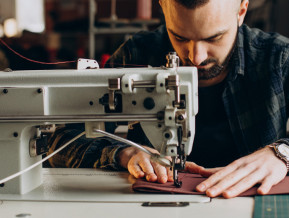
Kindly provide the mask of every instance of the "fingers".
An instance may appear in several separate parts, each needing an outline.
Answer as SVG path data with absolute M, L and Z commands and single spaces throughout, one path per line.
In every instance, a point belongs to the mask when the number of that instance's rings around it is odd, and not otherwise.
M 151 163 L 150 159 L 146 158 L 144 159 L 143 160 L 139 162 L 139 165 L 144 173 L 147 181 L 152 182 L 156 182 L 158 178 L 156 174 L 155 175 L 155 170 L 152 163 Z
M 173 172 L 170 167 L 167 167 L 166 170 L 167 170 L 168 178 L 168 182 L 173 182 L 174 181 L 173 176 Z
M 261 171 L 254 171 L 254 172 L 240 180 L 240 181 L 231 187 L 227 189 L 223 192 L 223 197 L 227 198 L 231 198 L 235 197 L 241 193 L 242 193 L 252 187 L 256 184 L 260 182 L 257 178 L 261 178 L 264 177 L 263 172 Z
M 133 156 L 132 156 L 128 163 L 128 171 L 136 178 L 141 178 L 145 177 L 147 181 L 152 182 L 166 183 L 168 181 L 173 181 L 173 175 L 171 170 L 151 160 L 149 155 L 146 154 L 142 152 L 140 152 Z
M 264 195 L 269 193 L 269 192 L 272 187 L 273 186 L 277 184 L 282 180 L 283 180 L 283 178 L 282 173 L 281 173 L 274 171 L 276 172 L 272 173 L 263 180 L 261 185 L 257 190 L 258 194 Z
M 153 166 L 153 169 L 157 178 L 158 183 L 165 183 L 169 180 L 168 179 L 167 169 L 159 164 L 155 162 L 151 161 L 151 165 Z
M 210 197 L 215 197 L 222 194 L 226 198 L 230 198 L 235 197 L 257 184 L 261 182 L 261 185 L 257 191 L 260 194 L 267 194 L 270 190 L 272 186 L 280 182 L 286 175 L 287 171 L 283 161 L 278 158 L 274 154 L 271 149 L 265 147 L 245 157 L 241 158 L 224 168 L 210 169 L 208 170 L 204 169 L 200 171 L 201 174 L 205 173 L 209 174 L 212 173 L 212 175 L 206 180 L 201 183 L 196 187 L 197 191 L 204 192 Z
M 132 176 L 133 175 L 136 178 L 141 178 L 145 176 L 145 174 L 142 170 L 138 164 L 132 161 L 129 161 L 128 164 L 128 170 Z
M 276 177 L 271 174 L 270 176 L 265 176 L 264 171 L 258 171 L 258 170 L 253 172 L 248 176 L 246 177 L 236 184 L 225 191 L 223 192 L 223 196 L 226 198 L 231 198 L 235 197 L 240 193 L 242 193 L 247 190 L 251 187 L 258 183 L 262 182 L 261 181 L 256 181 L 256 177 L 259 177 L 260 179 L 266 177 L 263 180 L 260 187 L 257 189 L 257 193 L 263 195 L 268 194 L 273 185 L 277 184 L 279 182 L 276 178 Z
M 204 177 L 209 177 L 219 171 L 223 169 L 223 167 L 217 167 L 219 168 L 214 168 L 206 169 L 204 168 L 199 171 L 199 174 Z
M 214 174 L 224 168 L 222 167 L 207 169 L 205 169 L 205 168 L 196 164 L 192 162 L 186 162 L 185 171 L 191 173 L 195 173 L 199 174 L 204 177 L 208 177 L 212 175 L 213 174 Z
M 192 162 L 186 162 L 185 167 L 185 171 L 191 173 L 198 173 L 202 170 L 204 170 L 204 169 L 203 167 L 196 164 Z
M 211 187 L 215 185 L 220 181 L 225 181 L 226 185 L 228 183 L 230 183 L 231 176 L 228 178 L 224 178 L 227 176 L 232 173 L 238 168 L 238 164 L 237 163 L 233 163 L 221 170 L 216 170 L 216 172 L 206 180 L 198 185 L 196 188 L 197 191 L 202 192 L 206 191 Z M 211 198 L 213 195 L 216 196 L 215 193 L 219 193 L 221 190 L 220 191 L 218 186 L 217 188 L 211 190 L 209 193 L 211 193 Z M 211 171 L 206 170 L 209 172 L 214 172 L 214 169 L 211 169 Z
M 257 190 L 258 194 L 264 195 L 269 193 L 270 190 L 274 184 L 274 181 L 272 177 L 268 177 L 265 179 L 264 180 L 261 185 Z
M 231 166 L 230 168 L 218 171 L 218 172 L 213 175 L 207 180 L 200 184 L 202 186 L 203 184 L 203 190 L 204 188 L 205 187 L 213 187 L 206 190 L 208 196 L 213 197 L 220 195 L 221 193 L 240 181 L 243 185 L 242 178 L 247 178 L 251 173 L 251 172 L 255 170 L 255 166 L 248 165 L 246 166 L 241 168 L 237 170 L 232 170 L 238 166 Z M 248 185 L 251 183 L 248 183 L 244 185 Z

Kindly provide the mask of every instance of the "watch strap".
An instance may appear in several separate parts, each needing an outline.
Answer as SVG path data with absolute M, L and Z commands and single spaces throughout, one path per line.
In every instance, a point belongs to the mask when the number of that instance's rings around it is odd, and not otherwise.
M 282 144 L 280 143 L 283 143 L 289 146 L 289 138 L 283 138 L 278 140 L 274 143 Z

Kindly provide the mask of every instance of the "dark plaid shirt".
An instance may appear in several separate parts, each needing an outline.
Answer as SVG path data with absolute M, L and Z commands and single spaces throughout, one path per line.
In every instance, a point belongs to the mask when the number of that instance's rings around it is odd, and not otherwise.
M 240 156 L 246 155 L 279 139 L 286 137 L 286 124 L 288 116 L 289 86 L 288 76 L 289 74 L 289 39 L 275 33 L 269 34 L 256 29 L 251 29 L 243 24 L 239 29 L 237 39 L 237 43 L 229 66 L 229 73 L 226 79 L 225 88 L 222 97 L 226 113 L 232 134 Z M 135 35 L 121 46 L 110 59 L 106 67 L 113 67 L 141 65 L 149 65 L 157 67 L 166 64 L 165 55 L 169 52 L 173 50 L 167 34 L 165 26 L 162 26 L 155 31 L 151 32 L 142 32 Z M 51 165 L 55 167 L 107 167 L 118 168 L 117 162 L 115 156 L 119 150 L 124 146 L 117 142 L 105 138 L 99 139 L 86 139 L 83 137 L 64 150 L 50 161 Z M 70 127 L 59 130 L 53 137 L 50 142 L 52 144 L 51 151 L 80 132 L 79 127 Z M 130 139 L 142 144 L 149 144 L 139 125 L 135 125 L 134 130 L 127 135 Z M 114 125 L 107 125 L 109 131 L 114 131 Z

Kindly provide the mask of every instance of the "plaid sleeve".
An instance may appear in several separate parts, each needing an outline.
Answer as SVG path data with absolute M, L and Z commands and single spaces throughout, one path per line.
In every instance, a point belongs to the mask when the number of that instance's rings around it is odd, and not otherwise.
M 282 58 L 282 60 L 280 72 L 282 72 L 283 85 L 284 89 L 286 103 L 286 107 L 287 117 L 288 119 L 289 113 L 289 44 L 283 53 Z
M 287 46 L 284 46 L 284 51 L 281 57 L 281 67 L 280 72 L 282 72 L 282 77 L 284 90 L 284 94 L 286 103 L 286 115 L 287 121 L 285 122 L 288 122 L 289 110 L 289 46 L 287 43 Z M 276 143 L 284 143 L 288 145 L 289 145 L 289 137 L 288 139 L 289 133 L 288 135 L 289 131 L 287 126 L 286 133 L 286 137 L 288 138 L 282 138 L 276 141 Z
M 97 138 L 93 139 L 82 136 L 82 137 L 73 142 L 65 148 L 48 160 L 51 166 L 51 167 L 60 168 L 104 168 L 121 170 L 122 169 L 117 162 L 116 159 L 117 152 L 124 148 L 128 146 L 112 139 L 105 137 Z M 54 134 L 50 137 L 49 142 L 50 148 L 48 153 L 51 153 L 79 134 L 83 131 L 85 131 L 81 128 L 69 127 L 64 127 L 56 130 Z

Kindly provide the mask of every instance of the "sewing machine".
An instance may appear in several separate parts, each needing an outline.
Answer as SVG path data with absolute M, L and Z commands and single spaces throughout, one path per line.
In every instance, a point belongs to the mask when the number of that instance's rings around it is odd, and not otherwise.
M 80 60 L 77 70 L 32 71 L 0 72 L 0 179 L 22 170 L 41 160 L 42 149 L 46 147 L 46 134 L 56 125 L 85 122 L 86 137 L 96 137 L 108 134 L 102 131 L 103 121 L 118 122 L 130 122 L 139 121 L 148 138 L 161 155 L 153 158 L 165 165 L 163 156 L 172 156 L 171 165 L 175 173 L 174 178 L 176 185 L 180 185 L 177 176 L 177 171 L 182 168 L 185 162 L 185 158 L 192 150 L 195 128 L 195 122 L 194 118 L 198 110 L 197 91 L 197 73 L 194 67 L 178 67 L 178 58 L 173 54 L 169 54 L 167 66 L 158 68 L 92 69 L 85 68 L 97 68 L 97 63 L 91 60 Z M 139 217 L 185 217 L 194 215 L 194 217 L 234 217 L 239 218 L 252 217 L 254 202 L 254 198 L 236 198 L 228 200 L 220 198 L 211 199 L 203 195 L 182 195 L 148 194 L 136 193 L 131 190 L 131 176 L 126 172 L 110 172 L 92 169 L 68 169 L 44 168 L 40 165 L 18 177 L 0 185 L 0 215 L 7 217 L 93 217 L 97 215 L 103 217 Z
M 1 104 L 0 111 L 0 171 L 1 179 L 24 169 L 41 160 L 42 149 L 47 143 L 46 132 L 54 125 L 60 125 L 68 123 L 85 123 L 85 129 L 86 137 L 98 137 L 107 134 L 101 131 L 103 122 L 124 122 L 139 121 L 146 135 L 154 147 L 160 152 L 160 156 L 154 157 L 162 163 L 163 157 L 168 156 L 172 157 L 172 162 L 168 164 L 173 168 L 175 184 L 180 186 L 177 176 L 177 171 L 184 168 L 186 156 L 191 153 L 195 131 L 195 116 L 198 111 L 197 69 L 193 67 L 178 67 L 178 58 L 174 53 L 167 56 L 168 62 L 166 67 L 154 68 L 86 69 L 90 68 L 97 68 L 97 63 L 90 60 L 79 60 L 78 70 L 57 70 L 0 72 L 0 100 Z M 38 187 L 42 182 L 41 165 L 12 180 L 0 185 L 0 194 L 24 194 Z

